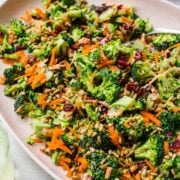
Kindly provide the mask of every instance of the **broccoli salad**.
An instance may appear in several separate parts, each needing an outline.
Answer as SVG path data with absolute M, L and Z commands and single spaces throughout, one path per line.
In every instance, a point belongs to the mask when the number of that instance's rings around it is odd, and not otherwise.
M 149 20 L 136 16 L 134 8 L 119 4 L 114 5 L 104 4 L 100 6 L 88 5 L 86 1 L 62 0 L 42 0 L 43 8 L 35 8 L 25 13 L 20 19 L 12 19 L 8 25 L 0 25 L 0 50 L 1 60 L 8 65 L 0 79 L 0 83 L 4 85 L 4 94 L 15 99 L 14 110 L 23 118 L 30 117 L 33 130 L 33 134 L 29 135 L 27 141 L 30 145 L 41 144 L 41 151 L 51 157 L 54 164 L 61 167 L 67 172 L 67 176 L 72 179 L 93 180 L 103 180 L 107 179 L 114 180 L 159 180 L 180 179 L 180 78 L 180 35 L 163 34 L 146 36 L 153 28 Z

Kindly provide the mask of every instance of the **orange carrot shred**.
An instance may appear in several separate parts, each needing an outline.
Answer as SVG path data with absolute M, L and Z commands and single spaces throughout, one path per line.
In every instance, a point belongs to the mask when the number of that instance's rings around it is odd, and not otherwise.
M 133 60 L 135 55 L 133 54 L 132 54 L 129 59 L 128 61 L 128 65 L 129 63 L 130 65 Z
M 81 172 L 82 171 L 83 172 L 87 169 L 88 165 L 88 164 L 87 160 L 83 157 L 79 157 L 77 160 L 80 164 L 80 165 L 79 171 Z
M 56 64 L 56 60 L 57 48 L 55 48 L 57 47 L 53 48 L 51 57 L 50 61 L 50 65 L 49 63 L 50 67 L 51 67 L 55 65 Z
M 42 109 L 45 109 L 46 105 L 46 100 L 48 95 L 47 94 L 43 94 L 41 95 L 40 95 L 37 101 L 37 104 L 42 106 Z
M 161 121 L 157 119 L 154 115 L 149 112 L 145 111 L 142 111 L 141 114 L 145 117 L 152 121 L 154 123 L 159 126 L 161 125 Z
M 97 43 L 92 45 L 88 45 L 84 46 L 84 48 L 82 52 L 83 55 L 88 55 L 90 52 L 91 51 L 96 48 L 99 47 L 99 42 L 97 42 Z
M 11 66 L 14 64 L 15 60 L 9 59 L 4 59 L 3 57 L 2 61 L 3 63 Z
M 69 130 L 78 140 L 79 136 L 75 131 L 73 128 L 69 127 L 68 128 Z
M 150 168 L 153 173 L 154 171 L 155 173 L 156 169 L 152 163 L 146 159 L 145 160 L 146 165 Z
M 169 153 L 169 144 L 166 140 L 164 143 L 164 151 L 166 155 Z
M 155 61 L 158 62 L 159 60 L 159 52 L 157 51 L 155 51 L 154 56 Z
M 35 10 L 41 19 L 46 20 L 46 16 L 44 12 L 39 8 L 35 8 Z
M 28 11 L 26 11 L 26 13 L 24 17 L 21 18 L 23 19 L 27 22 L 31 23 L 33 19 L 31 13 Z
M 180 112 L 180 108 L 175 106 L 175 107 L 172 108 L 172 111 L 175 113 Z
M 135 176 L 135 180 L 141 180 L 141 177 L 139 173 L 138 172 Z
M 119 137 L 119 133 L 116 132 L 114 126 L 108 126 L 108 128 L 109 136 L 113 144 L 116 145 L 120 150 Z
M 150 126 L 149 125 L 149 119 L 146 117 L 144 117 L 145 128 L 146 127 Z
M 167 47 L 167 50 L 171 50 L 172 49 L 180 46 L 180 43 L 178 43 L 174 45 L 169 47 L 168 49 Z
M 1 76 L 0 79 L 0 84 L 5 84 L 6 80 L 5 76 Z
M 124 16 L 121 17 L 122 22 L 130 24 L 134 23 L 133 22 L 133 20 Z

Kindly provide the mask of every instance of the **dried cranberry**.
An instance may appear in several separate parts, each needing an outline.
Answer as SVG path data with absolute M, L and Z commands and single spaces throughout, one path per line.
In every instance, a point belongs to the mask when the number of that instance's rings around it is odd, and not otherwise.
M 86 96 L 86 100 L 93 100 L 93 97 L 89 96 Z
M 118 60 L 117 63 L 117 67 L 120 69 L 126 69 L 128 67 L 128 63 L 126 61 L 122 60 Z
M 107 112 L 108 110 L 108 108 L 107 107 L 102 105 L 101 107 L 101 111 L 99 111 L 103 114 Z
M 142 50 L 138 50 L 135 54 L 135 58 L 136 60 L 140 60 L 144 57 L 143 56 Z
M 146 166 L 146 164 L 143 160 L 142 162 L 138 162 L 138 168 L 139 170 Z
M 77 44 L 75 44 L 71 46 L 72 51 L 73 50 L 77 50 L 79 47 L 79 45 Z
M 139 88 L 137 83 L 133 82 L 129 82 L 127 85 L 127 90 L 132 91 L 137 91 Z
M 172 138 L 173 137 L 173 133 L 170 131 L 169 131 L 165 133 L 166 137 L 168 138 Z
M 119 9 L 122 9 L 123 5 L 124 4 L 121 4 L 117 5 L 118 10 Z
M 108 9 L 110 7 L 105 4 L 102 4 L 102 6 L 97 6 L 95 7 L 95 11 L 100 14 L 104 11 Z
M 131 32 L 132 28 L 132 27 L 125 23 L 124 23 L 119 27 L 127 33 L 127 34 Z
M 170 146 L 170 150 L 180 150 L 180 140 L 178 138 L 177 140 L 173 142 Z
M 17 51 L 25 50 L 27 48 L 21 45 L 18 45 L 16 48 Z
M 139 88 L 138 92 L 137 93 L 137 98 L 143 95 L 144 91 L 144 88 Z
M 64 104 L 63 110 L 67 112 L 72 111 L 74 108 L 75 107 L 71 104 Z
M 28 64 L 33 65 L 34 63 L 35 61 L 36 63 L 36 57 L 33 55 L 28 55 Z
M 128 81 L 128 79 L 126 78 L 122 79 L 119 80 L 120 85 L 125 86 Z
M 54 33 L 57 34 L 59 34 L 62 30 L 61 26 L 57 26 L 55 29 Z
M 109 42 L 109 38 L 107 37 L 103 38 L 100 42 L 100 44 L 105 44 Z

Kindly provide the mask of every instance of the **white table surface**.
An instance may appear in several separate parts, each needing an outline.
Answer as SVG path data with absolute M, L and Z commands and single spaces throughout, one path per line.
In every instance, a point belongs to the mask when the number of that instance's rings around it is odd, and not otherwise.
M 51 177 L 32 160 L 31 159 L 25 152 L 12 136 L 9 134 L 10 143 L 11 151 L 11 155 L 14 162 L 15 168 L 15 180 L 53 180 Z M 179 5 L 180 5 L 180 0 L 168 0 L 170 1 Z M 0 5 L 3 1 L 7 1 L 5 0 L 0 0 Z

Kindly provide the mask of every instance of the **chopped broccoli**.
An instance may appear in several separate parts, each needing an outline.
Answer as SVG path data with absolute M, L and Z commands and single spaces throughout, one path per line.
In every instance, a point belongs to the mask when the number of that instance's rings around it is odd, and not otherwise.
M 0 25 L 0 33 L 5 34 L 7 33 L 7 27 L 1 24 Z
M 147 62 L 137 61 L 139 62 L 134 63 L 132 67 L 131 74 L 134 80 L 141 84 L 145 84 L 146 83 L 154 77 L 155 75 L 152 69 L 151 68 L 151 64 Z
M 166 73 L 166 74 L 159 77 L 158 80 L 157 84 L 159 93 L 162 99 L 167 99 L 174 96 L 175 97 L 176 97 L 179 91 L 180 87 L 180 82 L 178 78 L 179 74 L 179 70 L 176 71 L 173 67 L 173 69 L 168 69 L 169 73 Z
M 58 50 L 58 55 L 62 55 L 65 56 L 67 55 L 67 52 L 69 48 L 69 46 L 68 42 L 66 42 L 61 34 L 57 37 L 56 46 Z
M 88 117 L 93 120 L 96 121 L 99 119 L 100 114 L 99 113 L 95 111 L 94 107 L 90 104 L 86 104 L 85 109 Z
M 76 43 L 84 34 L 84 32 L 80 29 L 77 27 L 73 29 L 72 32 L 72 37 Z
M 14 110 L 17 111 L 18 111 L 18 109 L 22 107 L 24 103 L 25 99 L 25 96 L 23 95 L 19 95 L 16 100 L 14 104 Z
M 81 82 L 75 79 L 73 79 L 70 83 L 70 85 L 71 89 L 76 91 L 81 90 L 83 86 Z
M 12 19 L 14 20 L 11 20 L 10 24 L 10 28 L 15 34 L 19 36 L 23 36 L 25 31 L 24 27 L 24 23 L 23 25 L 22 21 L 16 19 Z
M 162 34 L 158 35 L 153 41 L 153 44 L 156 48 L 161 49 L 165 49 L 179 42 L 180 42 L 180 37 L 179 35 L 167 34 Z
M 62 38 L 69 44 L 70 47 L 73 43 L 74 45 L 74 40 L 71 36 L 70 38 L 70 34 L 69 36 L 68 33 L 64 32 L 62 33 L 61 34 Z
M 13 45 L 9 44 L 8 39 L 8 34 L 4 34 L 2 45 L 2 52 L 5 53 L 10 53 L 14 51 L 14 49 Z
M 24 73 L 24 68 L 22 64 L 16 64 L 12 67 L 8 68 L 5 69 L 4 74 L 4 75 L 6 79 L 6 83 L 10 85 L 12 85 L 15 81 L 14 79 L 19 76 L 23 75 Z
M 119 119 L 121 120 L 119 120 L 117 125 L 116 126 L 116 127 L 124 136 L 130 140 L 135 141 L 139 139 L 143 134 L 145 128 L 144 124 L 144 120 L 142 116 L 140 115 L 135 115 L 131 117 L 123 117 Z
M 152 24 L 148 21 L 150 20 L 139 18 L 137 18 L 134 22 L 134 31 L 133 36 L 139 36 L 144 32 L 148 33 L 149 32 L 152 30 Z
M 159 119 L 161 122 L 161 128 L 166 132 L 170 131 L 172 132 L 179 127 L 180 127 L 180 114 L 179 112 L 175 113 L 170 112 L 166 111 L 165 111 L 161 113 L 159 117 Z
M 142 145 L 136 149 L 134 155 L 136 159 L 149 159 L 153 165 L 159 165 L 161 163 L 164 156 L 163 144 L 164 144 L 161 136 L 157 134 L 158 135 L 150 135 L 150 136 L 146 142 Z
M 120 87 L 118 83 L 118 80 L 116 76 L 110 73 L 106 72 L 100 72 L 96 71 L 92 72 L 86 70 L 82 72 L 81 82 L 86 86 L 88 91 L 95 97 L 98 99 L 103 100 L 104 100 L 109 103 L 111 103 L 115 100 L 118 95 L 120 91 Z
M 107 10 L 103 11 L 101 15 L 99 17 L 99 21 L 102 22 L 109 20 L 117 14 L 117 9 L 112 7 L 108 8 Z
M 66 132 L 66 134 L 63 134 L 61 137 L 64 143 L 69 146 L 74 145 L 75 141 L 75 136 L 73 136 L 70 132 Z
M 115 60 L 118 56 L 120 52 L 120 48 L 121 42 L 118 38 L 117 40 L 112 40 L 108 43 L 103 45 L 103 50 L 105 54 L 106 56 L 107 54 L 107 57 Z
M 64 5 L 68 6 L 68 7 L 74 4 L 75 4 L 75 0 L 61 0 L 63 4 Z

